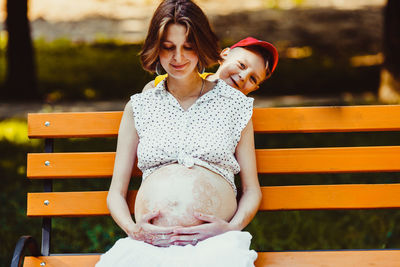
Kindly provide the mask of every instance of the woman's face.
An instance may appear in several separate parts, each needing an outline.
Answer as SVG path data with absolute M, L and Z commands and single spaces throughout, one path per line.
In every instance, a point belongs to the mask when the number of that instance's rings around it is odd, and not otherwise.
M 239 90 L 246 95 L 249 93 L 258 89 L 259 85 L 266 77 L 265 65 L 264 60 L 261 55 L 249 50 L 239 47 L 232 49 L 224 49 L 221 54 L 223 61 L 222 61 L 218 70 L 219 78 L 225 81 L 229 85 Z
M 176 78 L 183 78 L 190 74 L 197 73 L 197 68 L 198 58 L 197 54 L 194 50 L 192 44 L 187 41 L 186 36 L 186 27 L 180 24 L 171 24 L 167 27 L 165 35 L 161 43 L 159 58 L 162 66 L 168 74 L 170 76 Z

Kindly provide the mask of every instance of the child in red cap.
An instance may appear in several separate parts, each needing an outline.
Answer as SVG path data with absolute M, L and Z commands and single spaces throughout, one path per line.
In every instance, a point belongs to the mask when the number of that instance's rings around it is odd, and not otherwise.
M 251 92 L 257 90 L 262 82 L 268 79 L 272 74 L 276 68 L 279 56 L 277 50 L 272 44 L 265 41 L 259 40 L 252 37 L 248 37 L 221 51 L 221 58 L 220 65 L 216 72 L 217 73 L 204 73 L 200 74 L 202 78 L 212 81 L 219 79 L 223 80 L 229 85 L 239 90 L 246 95 Z M 165 79 L 168 75 L 159 75 L 152 81 L 147 84 L 143 90 L 143 91 L 155 87 L 160 82 Z

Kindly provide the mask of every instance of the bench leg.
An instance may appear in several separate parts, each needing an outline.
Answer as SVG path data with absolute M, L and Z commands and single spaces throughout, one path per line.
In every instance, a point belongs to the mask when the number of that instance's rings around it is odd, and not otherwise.
M 22 262 L 24 255 L 24 251 L 27 247 L 28 248 L 32 256 L 41 256 L 38 245 L 35 239 L 31 236 L 22 236 L 18 241 L 15 248 L 11 264 L 11 267 L 19 267 Z

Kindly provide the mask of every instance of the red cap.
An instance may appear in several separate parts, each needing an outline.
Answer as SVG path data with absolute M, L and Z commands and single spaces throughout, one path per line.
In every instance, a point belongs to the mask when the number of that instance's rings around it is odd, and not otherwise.
M 278 57 L 278 52 L 276 48 L 270 43 L 266 42 L 267 41 L 258 40 L 252 37 L 248 37 L 242 40 L 241 40 L 235 44 L 230 47 L 232 49 L 236 47 L 258 46 L 259 46 L 268 50 L 272 56 L 272 67 L 270 68 L 271 72 L 271 74 L 273 73 L 277 65 L 279 56 Z

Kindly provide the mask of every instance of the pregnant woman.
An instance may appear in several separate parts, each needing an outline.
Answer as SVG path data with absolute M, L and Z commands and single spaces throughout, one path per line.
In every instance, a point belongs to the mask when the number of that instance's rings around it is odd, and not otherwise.
M 153 72 L 158 68 L 163 68 L 169 76 L 155 87 L 142 93 L 133 95 L 125 108 L 120 125 L 114 171 L 107 201 L 113 219 L 129 236 L 119 240 L 99 261 L 96 266 L 239 266 L 252 266 L 258 254 L 249 249 L 251 234 L 241 231 L 251 220 L 258 209 L 261 197 L 255 161 L 253 129 L 251 120 L 253 100 L 219 79 L 213 83 L 198 76 L 198 71 L 220 59 L 217 39 L 201 9 L 190 0 L 164 0 L 153 15 L 141 55 L 142 64 L 146 70 Z M 133 221 L 126 200 L 130 178 L 136 157 L 143 174 L 143 180 L 137 195 L 135 205 L 135 221 Z M 242 193 L 238 204 L 236 197 L 237 192 L 233 176 L 240 172 Z

